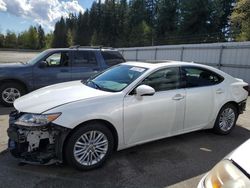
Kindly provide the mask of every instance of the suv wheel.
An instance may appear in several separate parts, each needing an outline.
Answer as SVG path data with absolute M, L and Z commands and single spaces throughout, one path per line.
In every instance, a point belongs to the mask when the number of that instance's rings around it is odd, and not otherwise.
M 89 124 L 83 127 L 81 127 L 71 135 L 66 145 L 65 150 L 65 157 L 68 163 L 72 166 L 80 170 L 90 170 L 102 166 L 111 154 L 113 150 L 114 144 L 114 139 L 112 134 L 108 128 L 101 124 L 97 123 L 92 123 L 94 124 Z
M 9 107 L 13 106 L 13 102 L 18 98 L 25 94 L 25 88 L 21 85 L 17 83 L 12 82 L 8 82 L 6 83 L 2 83 L 4 84 L 0 85 L 0 102 L 5 106 Z
M 218 115 L 213 129 L 215 133 L 222 134 L 227 134 L 231 132 L 235 125 L 238 117 L 238 113 L 236 107 L 234 105 L 230 104 L 225 104 L 221 109 Z

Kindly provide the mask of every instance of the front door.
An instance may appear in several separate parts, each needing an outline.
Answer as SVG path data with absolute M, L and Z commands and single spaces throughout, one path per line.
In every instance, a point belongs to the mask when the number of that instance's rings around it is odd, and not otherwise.
M 69 81 L 71 80 L 71 72 L 70 59 L 70 55 L 68 51 L 61 51 L 59 52 L 54 52 L 50 54 L 40 61 L 44 61 L 48 64 L 47 65 L 46 67 L 39 67 L 39 63 L 38 62 L 36 66 L 35 65 L 33 71 L 34 89 L 40 88 L 46 86 L 58 83 Z
M 156 92 L 153 96 L 139 96 L 135 94 L 127 95 L 124 99 L 124 126 L 125 142 L 127 145 L 131 145 L 147 141 L 172 135 L 177 133 L 183 129 L 183 124 L 185 101 L 185 89 L 179 89 L 180 85 L 179 72 L 179 67 L 174 67 L 172 68 L 165 68 L 157 71 L 153 73 L 144 80 L 141 84 L 149 85 L 154 88 Z

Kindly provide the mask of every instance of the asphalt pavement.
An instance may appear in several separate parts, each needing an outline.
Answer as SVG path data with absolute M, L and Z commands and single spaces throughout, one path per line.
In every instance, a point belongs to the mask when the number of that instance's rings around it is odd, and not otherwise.
M 9 152 L 4 151 L 0 155 L 0 187 L 23 188 L 21 187 L 29 188 L 50 187 L 48 188 L 61 187 L 114 187 L 132 187 L 155 188 L 159 187 L 184 188 L 194 188 L 204 173 L 209 170 L 226 155 L 250 137 L 250 97 L 248 103 L 248 111 L 240 117 L 235 128 L 231 134 L 225 136 L 217 135 L 208 130 L 199 131 L 169 138 L 164 139 L 114 153 L 104 166 L 98 169 L 86 172 L 80 172 L 70 167 L 65 164 L 61 165 L 39 166 L 31 165 L 20 165 L 19 161 L 10 156 Z M 7 114 L 13 109 L 0 107 L 0 128 L 1 137 L 3 134 L 3 121 L 7 121 Z

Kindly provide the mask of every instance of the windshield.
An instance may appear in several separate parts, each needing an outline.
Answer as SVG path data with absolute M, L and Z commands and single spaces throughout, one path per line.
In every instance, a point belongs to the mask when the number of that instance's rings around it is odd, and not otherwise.
M 43 57 L 48 53 L 48 50 L 46 50 L 42 52 L 37 55 L 26 63 L 31 64 L 32 64 L 32 65 L 36 63 Z
M 92 79 L 89 79 L 86 83 L 86 85 L 96 89 L 105 90 L 103 91 L 117 92 L 121 91 L 129 85 L 140 76 L 147 70 L 146 68 L 134 66 L 126 65 L 118 65 L 107 70 L 101 74 Z

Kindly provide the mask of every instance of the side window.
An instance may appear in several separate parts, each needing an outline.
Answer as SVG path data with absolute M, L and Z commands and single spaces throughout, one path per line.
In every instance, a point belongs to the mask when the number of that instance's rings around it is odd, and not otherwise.
M 164 91 L 168 90 L 175 89 L 179 88 L 180 84 L 180 79 L 179 68 L 175 67 L 171 68 L 167 68 L 160 70 L 157 71 L 153 73 L 144 80 L 141 84 L 149 85 L 155 89 L 155 91 Z
M 76 67 L 80 67 L 95 66 L 97 65 L 96 56 L 95 58 L 95 53 L 91 51 L 76 51 L 74 56 L 74 60 L 72 64 L 72 66 Z
M 57 52 L 53 54 L 46 58 L 45 60 L 47 63 L 48 67 L 60 67 L 58 66 L 62 67 L 69 66 L 69 56 L 68 52 Z
M 121 54 L 117 51 L 101 51 L 101 53 L 104 59 L 106 64 L 109 66 L 117 65 L 117 64 L 125 62 L 125 61 Z
M 214 85 L 220 83 L 223 79 L 222 77 L 211 71 L 206 69 L 195 67 L 183 67 L 182 70 L 182 77 L 186 83 L 186 87 L 197 87 Z

